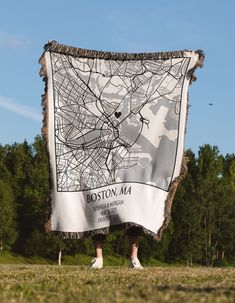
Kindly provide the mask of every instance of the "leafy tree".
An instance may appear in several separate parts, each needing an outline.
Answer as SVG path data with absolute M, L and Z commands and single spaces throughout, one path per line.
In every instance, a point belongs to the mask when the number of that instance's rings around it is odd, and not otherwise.
M 203 208 L 203 235 L 204 239 L 203 243 L 204 253 L 204 263 L 209 266 L 213 265 L 216 257 L 217 237 L 217 230 L 216 225 L 218 217 L 218 208 L 221 201 L 217 198 L 220 197 L 223 190 L 221 183 L 221 176 L 223 169 L 223 159 L 219 152 L 218 147 L 214 146 L 212 147 L 209 145 L 205 145 L 199 148 L 198 167 L 198 174 L 196 180 L 197 199 L 201 204 Z
M 199 261 L 201 256 L 202 250 L 202 230 L 201 226 L 202 212 L 202 207 L 197 199 L 195 189 L 195 180 L 197 173 L 197 165 L 195 156 L 193 152 L 189 150 L 187 153 L 189 159 L 188 168 L 188 173 L 184 181 L 180 184 L 175 197 L 173 205 L 172 214 L 172 219 L 174 223 L 174 229 L 171 242 L 169 246 L 168 255 L 168 260 L 174 260 L 183 261 L 190 265 L 194 263 Z
M 10 147 L 8 147 L 8 151 L 6 161 L 8 165 L 8 168 L 11 173 L 11 184 L 15 198 L 17 215 L 17 228 L 19 235 L 18 239 L 15 246 L 17 253 L 24 245 L 25 238 L 29 237 L 31 229 L 30 206 L 25 196 L 25 192 L 27 192 L 30 185 L 31 174 L 32 168 L 32 160 L 31 147 L 25 140 L 22 144 L 15 144 Z
M 6 148 L 0 145 L 0 179 L 5 180 L 8 182 L 10 179 L 11 174 L 10 173 L 6 164 L 6 154 L 7 156 Z
M 227 155 L 223 160 L 223 170 L 219 177 L 221 190 L 220 195 L 216 196 L 217 202 L 217 213 L 215 225 L 216 231 L 216 236 L 215 234 L 216 242 L 216 250 L 215 263 L 220 265 L 226 262 L 234 262 L 235 258 L 235 223 L 234 219 L 235 215 L 235 155 Z
M 210 266 L 235 262 L 234 258 L 235 254 L 235 220 L 235 154 L 223 157 L 216 146 L 205 145 L 200 148 L 197 158 L 192 151 L 188 151 L 189 162 L 188 167 L 188 173 L 185 179 L 179 186 L 172 206 L 172 219 L 160 242 L 156 242 L 149 236 L 144 235 L 141 240 L 140 247 L 140 258 L 145 261 L 149 259 L 157 259 L 164 262 L 169 261 L 179 261 L 189 264 L 198 263 Z M 82 240 L 71 239 L 67 240 L 56 239 L 45 234 L 44 225 L 48 221 L 50 204 L 49 197 L 49 172 L 48 157 L 44 143 L 41 137 L 37 136 L 33 144 L 29 145 L 27 141 L 17 144 L 0 146 L 0 250 L 7 249 L 13 249 L 18 253 L 30 256 L 37 255 L 57 260 L 58 254 L 62 249 L 63 253 L 73 255 L 79 253 L 93 255 L 94 250 L 93 243 L 90 238 Z M 105 254 L 117 254 L 121 256 L 129 256 L 128 242 L 124 231 L 116 231 L 108 236 L 105 245 Z
M 7 250 L 9 250 L 14 243 L 17 237 L 17 234 L 15 226 L 15 221 L 16 217 L 14 201 L 13 194 L 11 188 L 7 183 L 0 179 L 0 251 Z

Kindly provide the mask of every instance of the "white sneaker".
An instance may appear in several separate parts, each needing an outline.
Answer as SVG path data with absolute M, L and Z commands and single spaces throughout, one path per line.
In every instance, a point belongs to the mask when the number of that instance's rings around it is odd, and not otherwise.
M 143 267 L 140 262 L 138 258 L 136 257 L 132 257 L 130 260 L 129 264 L 129 268 L 139 269 L 143 269 Z
M 97 257 L 99 258 L 93 258 L 91 261 L 89 268 L 92 269 L 101 269 L 103 266 L 103 258 L 101 257 Z

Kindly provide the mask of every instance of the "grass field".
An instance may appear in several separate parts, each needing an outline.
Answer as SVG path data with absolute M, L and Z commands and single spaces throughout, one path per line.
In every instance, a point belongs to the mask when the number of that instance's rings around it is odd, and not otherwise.
M 235 302 L 235 268 L 208 268 L 198 267 L 194 268 L 182 267 L 146 267 L 143 271 L 139 271 L 122 267 L 109 267 L 99 270 L 90 270 L 83 266 L 65 266 L 43 265 L 0 265 L 0 303 L 11 302 L 49 302 L 114 302 L 169 302 L 173 303 L 178 302 L 182 303 L 187 302 L 209 302 L 213 303 L 222 302 Z

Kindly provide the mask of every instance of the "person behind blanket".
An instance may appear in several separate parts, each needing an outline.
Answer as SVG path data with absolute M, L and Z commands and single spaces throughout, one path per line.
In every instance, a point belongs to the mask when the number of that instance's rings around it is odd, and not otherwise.
M 140 262 L 138 258 L 139 238 L 141 230 L 141 228 L 139 227 L 130 227 L 126 232 L 127 234 L 130 246 L 130 257 L 129 266 L 130 268 L 139 269 L 143 269 L 143 267 Z M 101 269 L 103 266 L 103 246 L 106 236 L 107 235 L 102 234 L 98 234 L 93 237 L 93 238 L 95 250 L 95 256 L 91 261 L 90 268 L 93 269 Z

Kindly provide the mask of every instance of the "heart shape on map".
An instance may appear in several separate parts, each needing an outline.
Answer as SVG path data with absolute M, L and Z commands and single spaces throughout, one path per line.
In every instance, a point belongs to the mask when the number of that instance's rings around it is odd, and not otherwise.
M 118 118 L 120 117 L 122 113 L 120 112 L 115 112 L 115 117 Z

